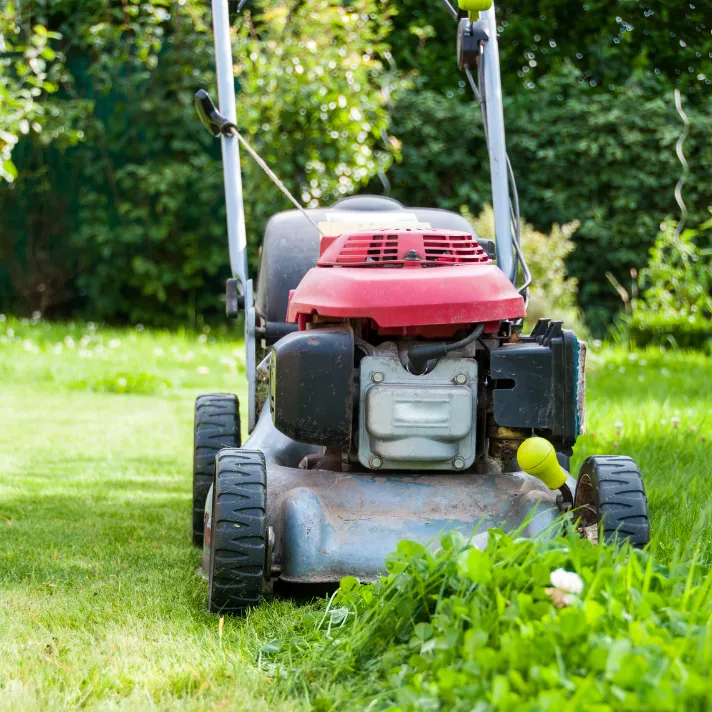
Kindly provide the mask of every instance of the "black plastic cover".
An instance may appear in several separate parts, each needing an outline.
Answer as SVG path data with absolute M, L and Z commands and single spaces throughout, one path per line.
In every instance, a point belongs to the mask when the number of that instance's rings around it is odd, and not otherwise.
M 518 343 L 505 345 L 490 352 L 490 375 L 495 382 L 494 397 L 494 419 L 498 426 L 513 428 L 532 429 L 539 435 L 548 439 L 558 448 L 565 448 L 573 445 L 583 426 L 582 420 L 584 384 L 578 381 L 583 378 L 583 367 L 579 368 L 580 344 L 573 332 L 561 328 L 562 322 L 545 320 L 540 320 L 530 335 L 522 338 Z
M 476 69 L 478 60 L 481 53 L 481 43 L 486 42 L 489 38 L 486 23 L 482 21 L 473 22 L 467 18 L 462 18 L 459 22 L 458 26 L 457 43 L 457 57 L 459 69 Z
M 352 424 L 354 369 L 354 338 L 352 329 L 348 325 L 299 331 L 283 337 L 273 347 L 270 369 L 270 408 L 275 427 L 281 432 L 296 441 L 318 445 L 347 447 L 350 443 Z
M 237 279 L 233 278 L 226 279 L 226 316 L 230 319 L 235 319 L 239 316 L 240 299 L 241 295 L 239 295 L 238 290 Z

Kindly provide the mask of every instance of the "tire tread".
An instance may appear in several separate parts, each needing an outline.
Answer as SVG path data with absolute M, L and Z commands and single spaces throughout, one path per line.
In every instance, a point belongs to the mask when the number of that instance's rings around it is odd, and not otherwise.
M 200 395 L 195 401 L 194 435 L 193 480 L 192 529 L 192 541 L 197 546 L 202 546 L 204 521 L 205 503 L 213 478 L 215 467 L 215 460 L 220 450 L 226 447 L 240 447 L 240 434 L 239 403 L 235 394 L 221 393 Z
M 214 479 L 211 543 L 212 547 L 209 576 L 209 610 L 215 613 L 238 613 L 260 602 L 264 579 L 266 540 L 266 464 L 262 452 L 228 448 L 220 451 L 216 459 L 216 469 Z
M 650 542 L 650 524 L 648 510 L 648 501 L 642 476 L 634 461 L 628 456 L 590 456 L 582 465 L 579 478 L 584 474 L 588 475 L 592 483 L 596 499 L 595 504 L 599 511 L 603 536 L 605 540 L 626 539 L 636 548 L 642 548 Z M 575 507 L 586 504 L 575 499 Z

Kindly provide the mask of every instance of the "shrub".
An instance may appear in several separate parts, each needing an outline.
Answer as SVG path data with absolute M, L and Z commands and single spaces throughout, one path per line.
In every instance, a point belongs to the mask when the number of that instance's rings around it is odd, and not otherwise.
M 19 173 L 12 159 L 12 152 L 20 137 L 32 132 L 44 138 L 49 133 L 49 140 L 56 138 L 60 127 L 44 109 L 42 99 L 57 91 L 62 72 L 63 55 L 57 53 L 52 45 L 62 37 L 58 33 L 49 31 L 41 24 L 22 23 L 15 2 L 10 0 L 0 5 L 0 183 L 14 181 Z
M 519 187 L 521 212 L 537 231 L 547 232 L 552 224 L 565 224 L 575 219 L 581 223 L 572 238 L 576 248 L 566 259 L 567 274 L 578 280 L 578 302 L 585 319 L 597 336 L 605 333 L 620 305 L 605 276 L 609 271 L 622 281 L 631 269 L 645 263 L 660 222 L 677 211 L 673 191 L 680 167 L 673 148 L 681 126 L 671 98 L 660 96 L 660 85 L 644 72 L 625 86 L 603 93 L 588 85 L 580 71 L 568 65 L 539 82 L 537 90 L 504 97 L 508 149 Z M 433 206 L 457 210 L 464 204 L 476 215 L 491 198 L 489 170 L 478 107 L 454 97 L 424 90 L 401 94 L 393 110 L 391 131 L 402 143 L 402 160 L 388 171 L 393 196 L 409 205 Z M 712 117 L 702 107 L 686 106 L 692 129 L 684 147 L 691 171 L 685 198 L 692 211 L 691 219 L 703 220 L 709 200 L 707 169 L 712 163 L 712 143 L 705 138 L 712 133 Z
M 674 234 L 675 225 L 665 224 L 650 252 L 651 256 L 647 267 L 641 271 L 637 286 L 641 296 L 632 300 L 630 313 L 624 322 L 633 345 L 641 347 L 651 344 L 666 345 L 683 348 L 703 348 L 707 344 L 712 345 L 712 232 L 712 219 L 699 228 L 683 231 L 676 241 Z
M 41 145 L 36 134 L 27 137 L 16 148 L 21 177 L 0 195 L 0 213 L 7 217 L 0 226 L 0 250 L 12 290 L 1 290 L 20 298 L 23 310 L 82 312 L 91 318 L 162 323 L 193 320 L 205 312 L 217 314 L 228 266 L 222 175 L 219 142 L 208 136 L 195 117 L 192 94 L 200 87 L 214 87 L 213 42 L 209 4 L 195 0 L 118 4 L 92 0 L 80 10 L 62 0 L 54 0 L 34 9 L 51 28 L 62 33 L 69 77 L 46 108 L 63 116 L 83 100 L 92 110 L 78 123 L 85 141 L 67 152 Z M 391 10 L 379 0 L 358 0 L 345 6 L 337 0 L 281 3 L 250 3 L 233 28 L 233 49 L 239 87 L 238 125 L 291 190 L 311 204 L 331 201 L 356 189 L 384 166 L 388 152 L 375 150 L 388 120 L 380 87 L 386 73 L 379 58 L 386 50 Z M 256 258 L 264 224 L 270 213 L 292 207 L 249 157 L 243 156 L 246 218 L 252 257 Z M 29 13 L 17 19 L 24 27 L 30 22 Z
M 564 320 L 566 327 L 574 330 L 581 335 L 586 334 L 586 329 L 580 317 L 576 303 L 577 291 L 577 280 L 566 275 L 566 258 L 576 248 L 572 238 L 578 226 L 578 222 L 574 221 L 561 226 L 553 224 L 548 235 L 538 231 L 526 220 L 522 220 L 520 231 L 521 246 L 528 266 L 532 274 L 532 284 L 530 290 L 530 301 L 527 311 L 527 322 L 531 327 L 540 317 L 546 317 Z M 494 215 L 491 205 L 486 204 L 479 216 L 475 218 L 469 212 L 465 205 L 461 209 L 463 214 L 471 223 L 480 237 L 494 239 Z

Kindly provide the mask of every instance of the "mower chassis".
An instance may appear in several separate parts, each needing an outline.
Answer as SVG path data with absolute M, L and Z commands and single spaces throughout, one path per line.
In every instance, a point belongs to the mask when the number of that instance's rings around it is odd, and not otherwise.
M 491 472 L 448 474 L 376 474 L 372 472 L 341 472 L 319 469 L 301 469 L 298 464 L 307 456 L 318 457 L 323 449 L 293 441 L 275 429 L 266 405 L 250 438 L 241 446 L 247 450 L 259 450 L 265 455 L 267 466 L 267 526 L 273 529 L 272 575 L 287 583 L 337 583 L 344 575 L 354 575 L 366 582 L 385 572 L 386 558 L 404 538 L 436 547 L 442 534 L 457 529 L 467 537 L 474 535 L 474 544 L 482 549 L 486 545 L 488 528 L 498 528 L 508 531 L 521 528 L 522 536 L 534 536 L 553 522 L 561 514 L 555 495 L 539 480 L 522 472 L 500 473 L 496 466 L 490 466 Z M 576 483 L 569 475 L 568 484 L 574 491 Z

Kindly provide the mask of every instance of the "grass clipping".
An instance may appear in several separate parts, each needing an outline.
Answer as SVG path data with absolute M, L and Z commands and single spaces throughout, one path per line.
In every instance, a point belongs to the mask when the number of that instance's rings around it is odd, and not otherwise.
M 286 642 L 271 641 L 260 655 L 261 666 L 276 678 L 275 693 L 306 697 L 313 709 L 426 710 L 526 711 L 543 710 L 680 710 L 707 709 L 712 696 L 708 673 L 712 658 L 711 577 L 693 564 L 663 567 L 650 554 L 627 547 L 595 546 L 576 537 L 521 539 L 491 530 L 486 551 L 477 551 L 455 532 L 443 537 L 441 550 L 434 555 L 415 542 L 403 541 L 388 562 L 389 574 L 373 585 L 361 585 L 354 577 L 346 577 L 332 599 L 311 611 Z

